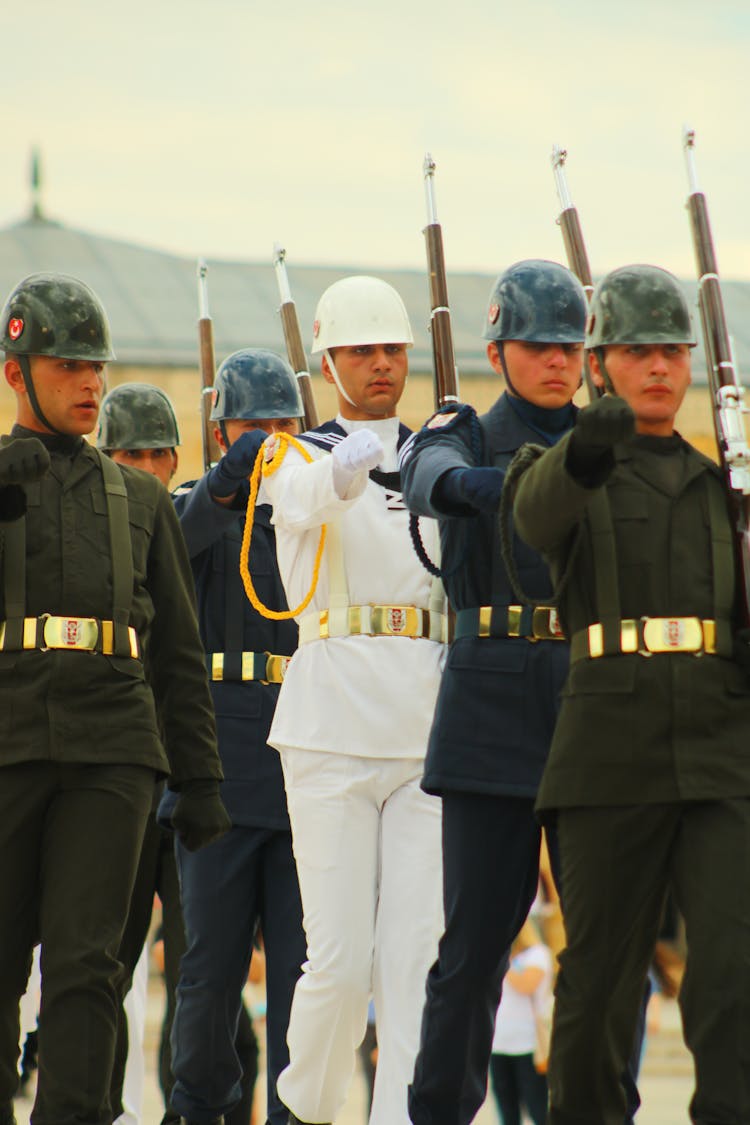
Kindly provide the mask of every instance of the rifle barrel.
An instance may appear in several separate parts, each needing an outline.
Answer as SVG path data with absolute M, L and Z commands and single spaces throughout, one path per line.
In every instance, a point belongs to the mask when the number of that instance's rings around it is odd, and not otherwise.
M 455 358 L 451 324 L 441 227 L 437 219 L 434 185 L 435 163 L 430 153 L 426 153 L 423 165 L 428 222 L 423 231 L 426 244 L 431 313 L 430 329 L 432 342 L 435 400 L 436 409 L 448 403 L 459 401 L 458 376 Z
M 295 372 L 303 404 L 303 421 L 305 429 L 312 429 L 318 426 L 319 422 L 307 360 L 300 329 L 296 306 L 292 296 L 286 268 L 286 251 L 279 242 L 274 242 L 273 261 L 281 303 L 279 310 L 289 363 Z

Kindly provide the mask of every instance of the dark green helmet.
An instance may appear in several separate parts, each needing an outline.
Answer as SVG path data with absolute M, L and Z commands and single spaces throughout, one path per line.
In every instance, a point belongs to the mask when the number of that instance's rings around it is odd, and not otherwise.
M 181 444 L 176 418 L 172 404 L 166 393 L 153 385 L 142 383 L 124 383 L 115 388 L 106 395 L 102 402 L 96 443 L 98 448 L 105 451 L 174 448 Z
M 583 343 L 587 308 L 584 291 L 578 279 L 564 266 L 551 261 L 531 259 L 515 263 L 499 276 L 491 292 L 483 335 L 485 339 L 497 341 L 517 340 L 532 343 Z
M 296 378 L 287 361 L 267 349 L 247 348 L 234 353 L 224 360 L 217 373 L 214 385 L 211 419 L 215 421 L 239 419 L 299 418 L 303 413 L 303 406 Z
M 39 273 L 28 276 L 17 285 L 7 300 L 0 317 L 0 349 L 22 356 L 44 355 L 60 358 L 105 362 L 115 359 L 107 316 L 99 299 L 86 284 L 70 276 L 50 273 Z
M 585 346 L 590 350 L 612 344 L 680 344 L 695 345 L 695 336 L 686 297 L 678 280 L 670 273 L 658 267 L 638 264 L 618 268 L 606 275 L 598 284 L 593 295 L 586 330 Z

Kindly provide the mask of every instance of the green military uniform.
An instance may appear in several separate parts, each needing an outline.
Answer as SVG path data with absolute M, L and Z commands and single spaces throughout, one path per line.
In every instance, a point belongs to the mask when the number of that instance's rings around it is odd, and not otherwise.
M 569 947 L 562 957 L 549 1076 L 552 1125 L 621 1125 L 624 1106 L 618 1078 L 628 1055 L 666 888 L 671 884 L 686 920 L 689 958 L 681 999 L 686 1039 L 695 1056 L 698 1087 L 690 1110 L 696 1123 L 750 1121 L 750 682 L 732 657 L 736 619 L 736 586 L 733 537 L 723 488 L 717 467 L 677 436 L 640 436 L 613 448 L 595 473 L 577 474 L 569 435 L 539 459 L 521 478 L 515 505 L 516 526 L 524 539 L 548 558 L 560 601 L 560 614 L 571 643 L 571 667 L 537 808 L 558 818 Z
M 52 466 L 39 482 L 0 488 L 0 521 L 19 510 L 19 492 L 25 493 L 26 517 L 0 523 L 2 586 L 0 590 L 0 821 L 0 885 L 3 889 L 0 936 L 0 1106 L 5 1112 L 15 1090 L 18 1041 L 18 1000 L 25 987 L 33 944 L 42 941 L 43 1004 L 40 1019 L 40 1081 L 34 1120 L 41 1125 L 85 1121 L 102 1125 L 111 1120 L 106 1102 L 115 1033 L 117 953 L 156 775 L 169 772 L 176 787 L 195 778 L 220 778 L 214 723 L 194 608 L 192 574 L 171 498 L 152 476 L 115 466 L 79 438 L 38 434 L 17 427 L 2 446 L 19 437 L 38 437 L 49 451 Z M 98 629 L 105 651 L 82 651 L 75 618 L 115 621 L 127 614 L 108 642 L 106 625 Z M 105 460 L 120 494 L 110 514 L 103 470 Z M 110 538 L 112 520 L 119 524 L 121 535 Z

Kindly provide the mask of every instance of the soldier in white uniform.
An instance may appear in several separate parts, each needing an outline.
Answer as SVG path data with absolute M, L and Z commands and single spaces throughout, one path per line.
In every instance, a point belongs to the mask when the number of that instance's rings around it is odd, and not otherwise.
M 290 1110 L 290 1125 L 332 1122 L 344 1102 L 367 1021 L 368 997 L 374 995 L 379 1048 L 371 1125 L 408 1125 L 407 1091 L 417 1051 L 427 969 L 434 958 L 442 923 L 440 803 L 419 788 L 443 658 L 446 621 L 443 598 L 413 553 L 398 472 L 398 450 L 410 433 L 395 415 L 408 370 L 407 350 L 413 337 L 400 295 L 382 280 L 360 276 L 341 279 L 324 292 L 317 309 L 313 352 L 322 354 L 322 375 L 338 389 L 338 418 L 302 436 L 309 462 L 292 446 L 264 482 L 273 507 L 279 565 L 290 606 L 299 606 L 313 583 L 320 531 L 326 525 L 326 543 L 312 600 L 299 615 L 300 643 L 284 678 L 269 740 L 281 754 L 303 905 L 309 956 L 295 993 L 288 1033 L 290 1063 L 278 1080 L 279 1095 Z M 437 550 L 436 526 L 427 520 L 422 532 L 431 550 Z M 273 437 L 267 444 L 266 459 L 283 452 Z

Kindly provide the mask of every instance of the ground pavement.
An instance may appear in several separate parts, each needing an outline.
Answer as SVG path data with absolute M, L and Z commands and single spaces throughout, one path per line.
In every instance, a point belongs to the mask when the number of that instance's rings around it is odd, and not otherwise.
M 658 1034 L 653 1035 L 647 1044 L 644 1065 L 639 1085 L 643 1104 L 637 1116 L 637 1125 L 688 1125 L 687 1105 L 693 1088 L 692 1066 L 681 1039 L 677 1006 L 672 1002 L 665 1002 L 663 1006 L 662 1025 Z M 141 1118 L 142 1125 L 159 1125 L 163 1109 L 156 1076 L 156 1057 L 163 1000 L 163 991 L 160 979 L 154 975 L 149 982 L 148 1012 L 145 1043 L 146 1065 L 146 1080 Z M 358 1068 L 346 1105 L 337 1119 L 336 1125 L 366 1125 L 364 1080 Z M 490 1097 L 475 1119 L 477 1125 L 497 1125 L 498 1118 Z M 16 1102 L 17 1125 L 28 1125 L 32 1099 L 21 1099 Z M 259 1080 L 259 1100 L 258 1125 L 264 1125 L 265 1093 Z

